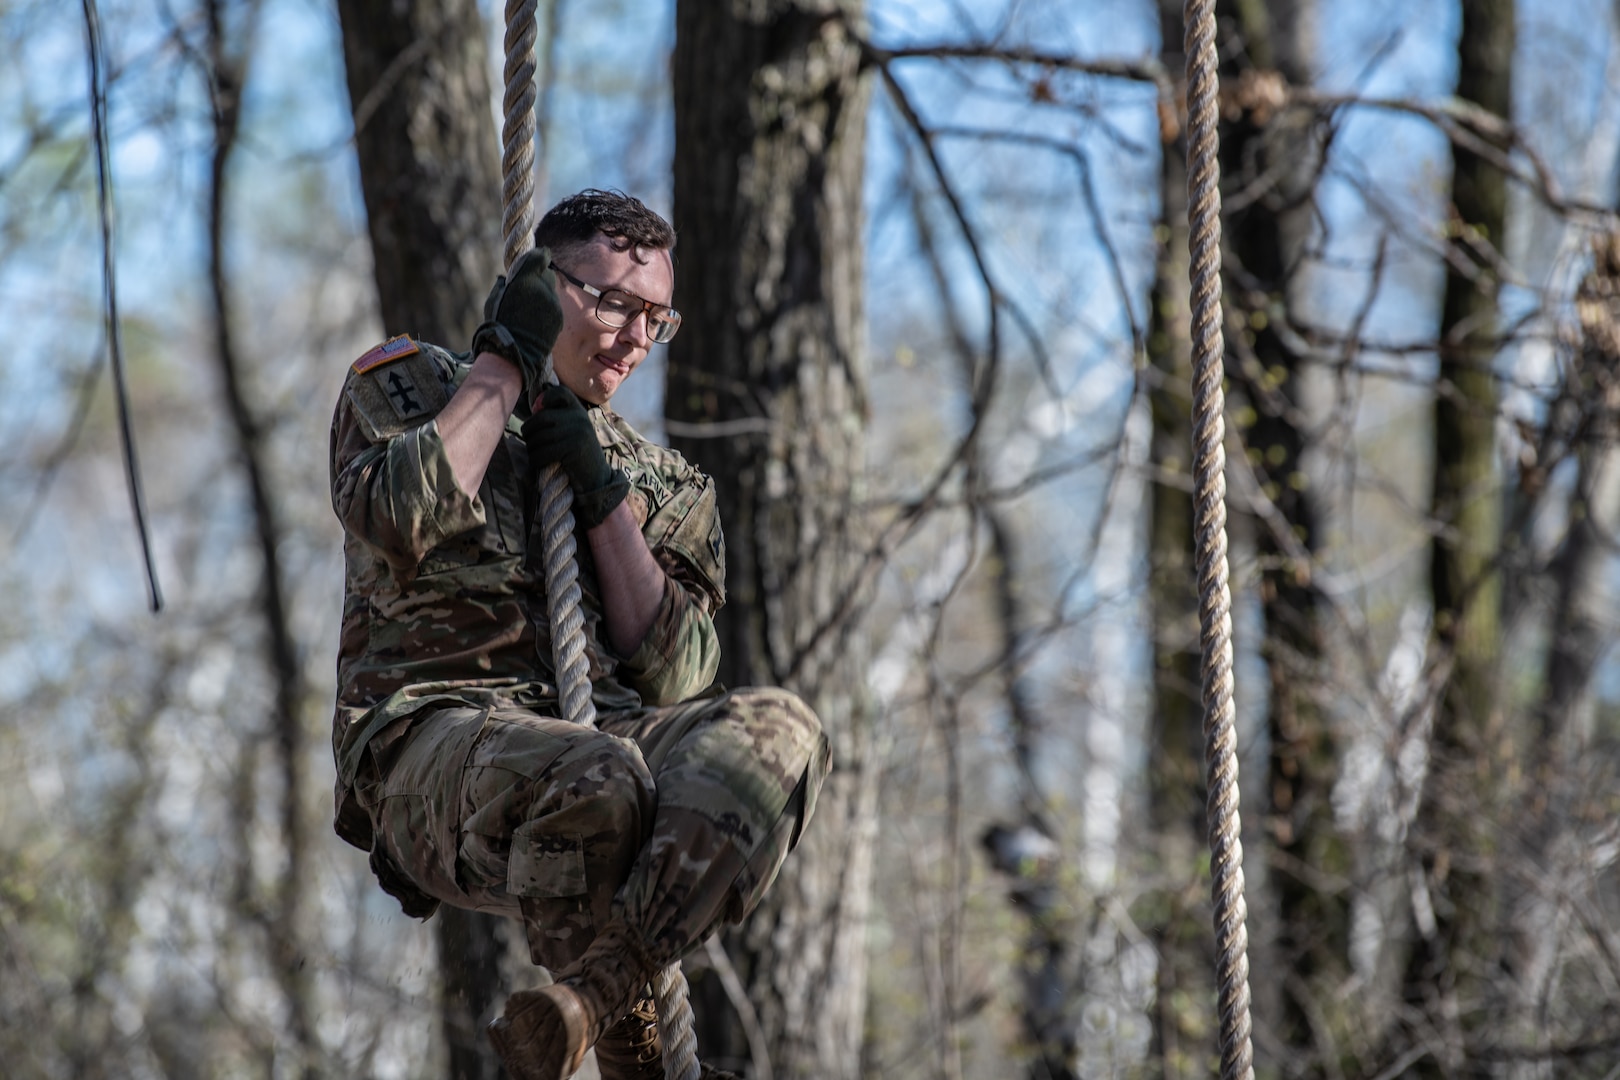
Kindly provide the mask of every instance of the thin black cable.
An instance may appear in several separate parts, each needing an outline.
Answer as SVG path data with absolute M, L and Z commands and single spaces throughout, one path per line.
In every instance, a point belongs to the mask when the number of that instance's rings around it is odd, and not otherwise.
M 142 549 L 149 592 L 149 605 L 154 614 L 162 610 L 163 603 L 147 522 L 132 422 L 117 305 L 110 183 L 110 151 L 106 120 L 107 92 L 103 69 L 101 32 L 96 0 L 82 0 L 87 33 L 93 137 L 97 169 L 99 222 L 103 253 L 103 290 L 107 327 L 107 341 L 110 353 L 122 446 L 133 514 Z

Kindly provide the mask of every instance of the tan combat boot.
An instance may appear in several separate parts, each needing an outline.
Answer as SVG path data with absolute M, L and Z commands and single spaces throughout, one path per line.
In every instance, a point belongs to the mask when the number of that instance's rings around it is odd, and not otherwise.
M 606 1030 L 595 1045 L 597 1063 L 603 1080 L 662 1080 L 664 1072 L 655 1001 L 649 996 L 642 996 L 625 1017 Z
M 662 1080 L 665 1075 L 655 1002 L 650 996 L 638 1000 L 628 1015 L 607 1030 L 595 1045 L 597 1063 L 603 1080 Z M 737 1075 L 700 1062 L 699 1080 L 741 1080 Z
M 535 990 L 519 991 L 509 998 L 503 1014 L 488 1026 L 488 1036 L 514 1080 L 565 1080 L 581 1067 L 585 1054 L 609 1028 L 625 1016 L 633 1002 L 644 992 L 655 967 L 647 958 L 641 939 L 621 922 L 614 921 L 599 934 L 579 960 L 559 974 L 556 983 Z

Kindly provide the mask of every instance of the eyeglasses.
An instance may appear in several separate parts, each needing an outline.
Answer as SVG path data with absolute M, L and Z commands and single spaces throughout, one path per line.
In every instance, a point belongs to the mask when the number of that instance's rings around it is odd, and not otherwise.
M 644 311 L 647 315 L 648 335 L 654 343 L 666 343 L 674 337 L 682 322 L 682 315 L 670 307 L 654 303 L 626 291 L 612 288 L 602 289 L 587 284 L 551 262 L 548 266 L 572 284 L 597 300 L 595 314 L 599 321 L 610 327 L 621 328 L 628 325 Z

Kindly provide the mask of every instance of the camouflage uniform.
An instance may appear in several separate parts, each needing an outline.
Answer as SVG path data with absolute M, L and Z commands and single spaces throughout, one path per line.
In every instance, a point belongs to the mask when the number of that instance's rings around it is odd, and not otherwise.
M 560 721 L 545 603 L 537 517 L 519 416 L 511 417 L 476 498 L 459 489 L 433 419 L 471 368 L 467 356 L 397 337 L 354 363 L 336 410 L 331 437 L 331 499 L 345 530 L 346 585 L 333 738 L 337 766 L 336 831 L 368 852 L 379 881 L 413 916 L 426 917 L 441 902 L 521 917 L 535 962 L 556 970 L 578 956 L 609 917 L 619 916 L 640 932 L 653 959 L 664 964 L 698 943 L 722 921 L 738 921 L 756 904 L 809 819 L 829 762 L 828 743 L 810 709 L 786 690 L 714 688 L 719 652 L 710 616 L 723 603 L 724 553 L 712 482 L 673 451 L 652 445 L 607 408 L 590 412 L 605 455 L 631 482 L 630 506 L 668 580 L 652 627 L 634 655 L 619 657 L 607 643 L 589 545 L 578 545 L 585 632 L 599 731 Z

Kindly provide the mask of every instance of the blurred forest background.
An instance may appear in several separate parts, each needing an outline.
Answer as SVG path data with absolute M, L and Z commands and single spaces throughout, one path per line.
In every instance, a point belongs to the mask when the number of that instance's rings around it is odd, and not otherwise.
M 1190 1077 L 1211 1075 L 1216 1049 L 1191 542 L 1181 13 L 1172 0 L 541 0 L 539 206 L 586 185 L 636 192 L 675 221 L 682 330 L 615 403 L 718 475 L 732 554 L 726 680 L 790 684 L 815 702 L 833 732 L 839 760 L 811 833 L 761 913 L 688 959 L 705 1055 L 750 1077 Z M 349 361 L 386 335 L 410 331 L 461 349 L 499 261 L 500 8 L 485 0 L 0 0 L 0 832 L 0 1072 L 13 1078 L 495 1077 L 477 1029 L 524 971 L 498 927 L 407 919 L 330 827 L 329 719 L 343 567 L 326 485 L 329 414 Z M 1620 665 L 1613 654 L 1620 519 L 1620 4 L 1600 0 L 1221 0 L 1229 487 L 1256 1060 L 1261 1077 L 1620 1077 Z M 92 85 L 105 89 L 123 354 L 162 611 L 152 613 L 124 465 L 104 314 Z M 93 79 L 85 27 L 95 11 L 105 50 Z

